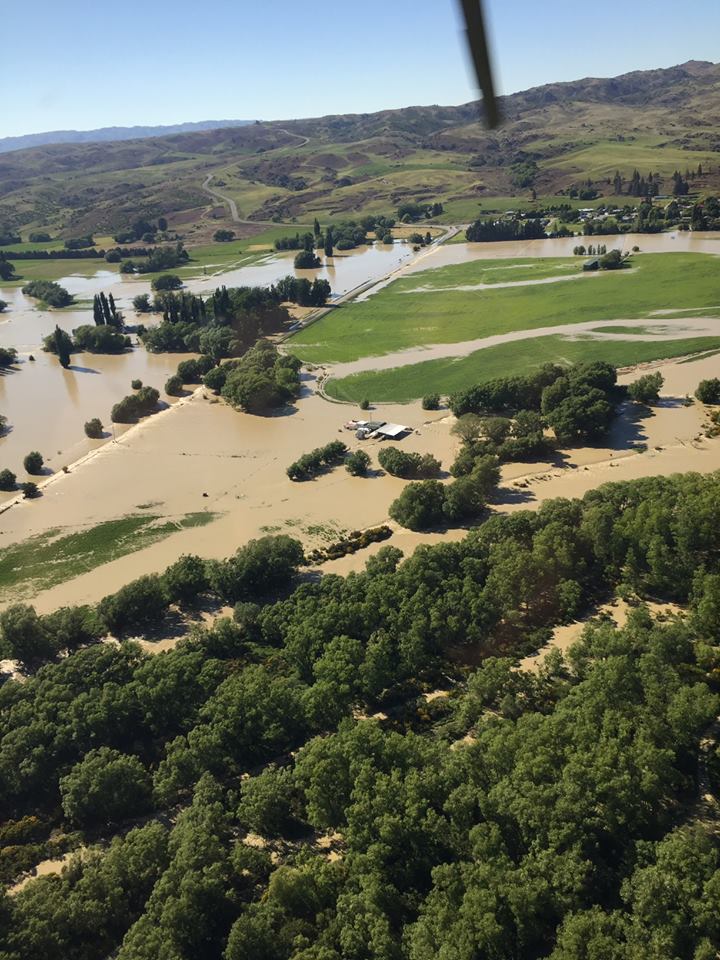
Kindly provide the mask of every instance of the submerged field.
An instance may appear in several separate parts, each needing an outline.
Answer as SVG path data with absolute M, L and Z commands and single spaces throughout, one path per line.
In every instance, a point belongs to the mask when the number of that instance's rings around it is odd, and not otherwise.
M 162 517 L 152 514 L 140 514 L 102 522 L 85 530 L 65 534 L 60 528 L 55 528 L 0 550 L 0 601 L 30 596 L 94 569 L 117 558 L 149 546 L 180 530 L 205 525 L 215 519 L 216 514 L 208 511 L 190 513 L 172 518 Z
M 597 274 L 587 274 L 562 281 L 483 289 L 457 289 L 473 284 L 498 283 L 503 270 L 515 280 L 532 279 L 533 266 L 518 260 L 516 272 L 509 269 L 513 262 L 483 261 L 451 265 L 402 277 L 365 301 L 353 303 L 329 314 L 291 339 L 292 351 L 304 360 L 319 363 L 344 362 L 430 344 L 454 343 L 515 331 L 581 322 L 647 318 L 655 311 L 700 308 L 713 315 L 720 314 L 720 291 L 717 260 L 712 255 L 676 253 L 634 255 L 631 268 Z M 561 264 L 542 261 L 533 277 L 548 281 L 561 272 Z M 577 270 L 577 259 L 566 258 L 568 275 Z

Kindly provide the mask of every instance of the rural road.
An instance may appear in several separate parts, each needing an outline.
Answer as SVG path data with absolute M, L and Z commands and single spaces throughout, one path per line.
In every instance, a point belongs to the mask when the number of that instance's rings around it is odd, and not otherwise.
M 202 183 L 202 189 L 212 197 L 220 200 L 227 205 L 230 211 L 231 219 L 235 222 L 240 224 L 261 225 L 265 224 L 270 225 L 274 225 L 274 221 L 250 220 L 241 218 L 235 200 L 215 188 L 209 186 L 215 174 L 210 173 Z M 301 147 L 305 145 L 309 142 L 309 138 L 292 132 L 279 127 L 279 132 L 284 133 L 289 136 L 294 137 L 301 141 L 297 146 Z

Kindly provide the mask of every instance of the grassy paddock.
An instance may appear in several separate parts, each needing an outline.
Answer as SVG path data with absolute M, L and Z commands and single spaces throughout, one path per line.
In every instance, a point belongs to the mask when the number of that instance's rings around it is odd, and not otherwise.
M 182 529 L 205 525 L 215 519 L 216 514 L 209 512 L 184 514 L 175 520 L 151 515 L 132 515 L 101 523 L 88 529 L 64 535 L 59 527 L 0 550 L 0 599 L 5 600 L 32 596 L 115 559 L 144 548 Z
M 110 271 L 118 275 L 118 264 L 109 264 L 102 258 L 95 259 L 33 260 L 13 261 L 18 278 L 12 281 L 0 281 L 0 286 L 7 287 L 14 287 L 21 286 L 32 280 L 41 280 L 56 281 L 71 275 L 77 275 L 85 277 L 93 276 L 97 271 Z
M 589 338 L 568 340 L 559 334 L 499 345 L 475 352 L 464 358 L 433 360 L 388 370 L 363 373 L 337 380 L 330 379 L 325 390 L 332 398 L 359 403 L 364 397 L 374 402 L 404 402 L 416 399 L 430 392 L 451 393 L 494 378 L 528 373 L 547 362 L 570 363 L 604 360 L 620 367 L 648 361 L 671 358 L 720 348 L 720 337 L 691 338 L 671 341 L 633 342 L 594 340 Z
M 469 291 L 445 289 L 426 292 L 411 292 L 428 283 L 448 287 L 488 269 L 486 262 L 453 265 L 402 277 L 367 300 L 338 308 L 292 338 L 290 349 L 304 360 L 315 362 L 342 362 L 428 344 L 454 343 L 512 331 L 588 321 L 645 319 L 653 310 L 702 308 L 712 315 L 718 315 L 717 260 L 710 254 L 637 254 L 632 260 L 633 270 L 608 271 L 564 283 Z M 496 262 L 498 268 L 512 261 Z
M 458 285 L 492 284 L 503 284 L 526 280 L 536 280 L 582 273 L 582 265 L 584 258 L 530 258 L 511 259 L 506 261 L 497 259 L 479 260 L 458 264 L 451 267 L 428 270 L 408 277 L 408 282 L 415 278 L 415 283 L 407 282 L 406 289 L 410 291 L 416 288 L 431 288 L 432 292 L 451 290 Z

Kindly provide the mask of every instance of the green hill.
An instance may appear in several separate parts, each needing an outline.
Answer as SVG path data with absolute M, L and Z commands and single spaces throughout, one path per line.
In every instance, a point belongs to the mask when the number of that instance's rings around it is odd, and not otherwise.
M 212 173 L 214 189 L 236 201 L 240 218 L 252 222 L 238 231 L 250 235 L 255 221 L 324 218 L 391 210 L 404 200 L 439 200 L 444 204 L 446 221 L 472 220 L 483 210 L 525 203 L 532 188 L 542 198 L 588 184 L 602 195 L 613 191 L 611 180 L 617 169 L 627 180 L 635 168 L 661 177 L 661 192 L 669 192 L 669 179 L 675 169 L 703 172 L 691 182 L 696 191 L 719 189 L 720 65 L 693 61 L 676 67 L 631 73 L 613 79 L 587 79 L 538 87 L 500 99 L 505 121 L 498 131 L 488 132 L 480 123 L 477 105 L 411 107 L 374 113 L 264 123 L 119 142 L 58 144 L 11 152 L 0 155 L 0 227 L 24 231 L 42 226 L 68 237 L 89 231 L 102 234 L 124 227 L 139 215 L 168 217 L 171 226 L 197 243 L 229 217 L 225 203 L 209 196 L 202 183 Z

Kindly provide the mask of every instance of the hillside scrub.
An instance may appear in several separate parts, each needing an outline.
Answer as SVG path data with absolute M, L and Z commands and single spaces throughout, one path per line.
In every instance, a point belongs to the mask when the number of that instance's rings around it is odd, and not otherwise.
M 0 830 L 15 830 L 16 843 L 33 847 L 17 825 L 36 815 L 46 835 L 72 817 L 84 830 L 85 816 L 128 821 L 150 802 L 156 820 L 117 835 L 109 848 L 85 855 L 59 876 L 31 881 L 21 894 L 3 901 L 0 949 L 12 959 L 74 950 L 79 960 L 156 955 L 160 943 L 183 955 L 248 956 L 249 949 L 286 960 L 296 952 L 299 923 L 308 948 L 327 956 L 365 955 L 369 927 L 399 960 L 435 957 L 441 948 L 499 956 L 573 958 L 591 935 L 624 959 L 670 948 L 682 960 L 720 949 L 720 936 L 707 900 L 720 882 L 720 842 L 715 831 L 687 820 L 697 792 L 697 746 L 720 707 L 713 680 L 720 572 L 715 532 L 720 522 L 720 478 L 690 474 L 606 485 L 578 500 L 549 500 L 536 511 L 493 517 L 458 543 L 420 548 L 406 561 L 391 546 L 382 549 L 362 573 L 304 583 L 273 602 L 254 601 L 258 586 L 284 590 L 302 551 L 256 552 L 222 572 L 242 606 L 236 621 L 220 619 L 158 657 L 132 643 L 92 644 L 0 688 Z M 640 605 L 620 631 L 605 619 L 593 619 L 566 657 L 550 654 L 536 673 L 516 669 L 517 658 L 546 639 L 549 629 L 615 588 L 690 605 L 688 617 L 658 622 Z M 25 607 L 7 629 L 0 613 L 0 643 L 11 656 L 13 640 L 49 627 Z M 292 842 L 298 828 L 334 836 L 338 859 L 309 844 L 299 857 Z M 285 841 L 275 854 L 241 842 L 248 827 Z M 455 683 L 448 696 L 428 703 L 423 694 L 445 676 Z M 354 718 L 392 707 L 396 723 Z M 515 912 L 516 897 L 535 908 Z M 457 668 L 463 654 L 478 667 Z

